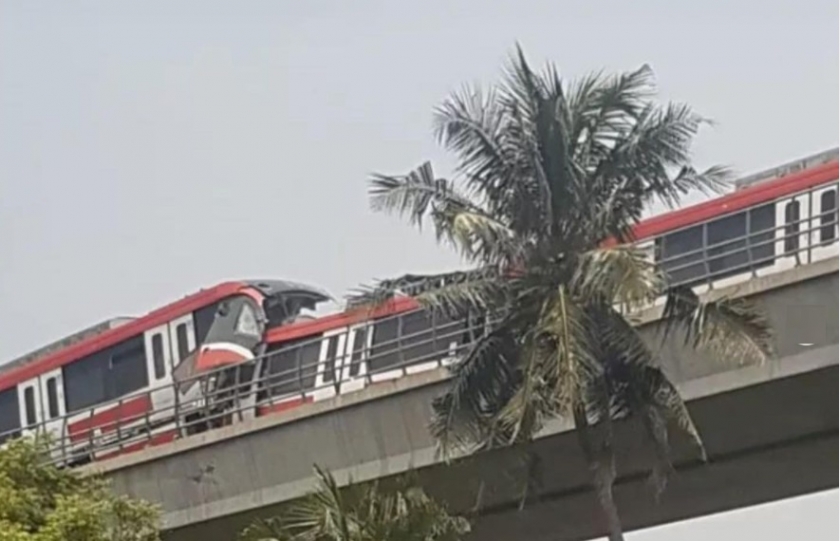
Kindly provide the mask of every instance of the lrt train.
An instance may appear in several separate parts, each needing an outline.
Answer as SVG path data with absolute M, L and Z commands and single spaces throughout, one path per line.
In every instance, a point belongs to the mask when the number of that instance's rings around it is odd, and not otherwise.
M 440 315 L 424 313 L 410 297 L 398 298 L 374 311 L 352 310 L 315 318 L 303 314 L 331 298 L 319 289 L 285 280 L 229 282 L 207 289 L 138 318 L 108 322 L 0 367 L 0 442 L 17 435 L 47 432 L 59 443 L 55 452 L 68 464 L 100 459 L 159 444 L 219 425 L 212 419 L 238 419 L 267 415 L 454 361 L 481 322 L 440 320 Z M 634 231 L 639 244 L 668 274 L 670 280 L 703 289 L 726 286 L 838 255 L 838 152 L 833 150 L 742 181 L 733 193 L 641 222 Z

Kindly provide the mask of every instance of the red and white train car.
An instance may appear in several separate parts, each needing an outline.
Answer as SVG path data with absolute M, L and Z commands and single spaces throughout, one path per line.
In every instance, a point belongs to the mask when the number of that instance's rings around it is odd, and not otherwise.
M 27 356 L 0 368 L 0 441 L 16 435 L 38 431 L 47 432 L 62 443 L 61 454 L 84 460 L 96 457 L 96 448 L 106 441 L 136 436 L 138 431 L 152 432 L 138 447 L 170 440 L 179 434 L 172 428 L 178 402 L 187 406 L 177 408 L 179 415 L 189 415 L 202 404 L 196 395 L 207 389 L 189 388 L 180 396 L 172 380 L 180 372 L 189 373 L 210 369 L 221 364 L 246 362 L 262 352 L 265 330 L 294 320 L 302 311 L 330 298 L 322 291 L 292 282 L 266 280 L 262 281 L 224 283 L 190 296 L 136 319 L 100 326 L 73 340 L 65 347 L 51 347 L 49 351 Z
M 82 449 L 82 455 L 97 458 L 115 452 L 125 452 L 214 426 L 201 420 L 211 414 L 230 423 L 240 418 L 264 415 L 361 389 L 367 385 L 452 362 L 481 325 L 481 321 L 443 321 L 423 311 L 410 298 L 399 298 L 374 311 L 354 310 L 302 321 L 298 317 L 302 308 L 311 308 L 329 297 L 319 290 L 286 282 L 230 282 L 193 295 L 150 314 L 31 361 L 0 371 L 0 438 L 39 426 L 64 438 L 65 446 Z M 725 286 L 838 255 L 838 154 L 836 150 L 783 166 L 783 172 L 754 177 L 731 194 L 646 220 L 634 229 L 639 243 L 675 282 L 689 284 L 700 290 Z M 148 433 L 138 439 L 138 430 Z

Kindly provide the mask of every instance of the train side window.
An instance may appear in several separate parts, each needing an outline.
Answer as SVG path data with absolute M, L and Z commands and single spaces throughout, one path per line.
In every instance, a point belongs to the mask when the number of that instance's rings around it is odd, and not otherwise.
M 57 381 L 55 377 L 47 378 L 46 385 L 48 417 L 50 419 L 57 418 L 59 414 L 57 385 Z
M 311 337 L 293 342 L 287 343 L 280 349 L 269 353 L 267 359 L 267 370 L 262 379 L 264 388 L 269 396 L 280 396 L 314 388 L 321 345 L 321 340 L 312 341 Z
M 32 387 L 27 387 L 24 391 L 25 422 L 26 426 L 31 426 L 37 424 L 37 419 L 35 403 L 34 388 Z
M 178 359 L 179 362 L 184 360 L 189 354 L 189 346 L 187 334 L 187 324 L 185 323 L 177 325 L 176 330 L 177 346 L 179 358 Z
M 109 372 L 110 362 L 108 355 L 108 350 L 101 351 L 65 366 L 63 370 L 63 377 L 67 412 L 77 411 L 107 400 L 108 396 L 106 391 Z
M 784 251 L 787 255 L 799 251 L 799 235 L 801 214 L 799 201 L 794 200 L 786 204 L 784 212 L 785 218 L 785 230 Z
M 210 329 L 220 308 L 218 303 L 203 307 L 193 312 L 194 327 L 195 331 L 196 344 L 203 344 Z
M 434 346 L 432 324 L 433 326 L 432 313 L 425 310 L 419 310 L 402 316 L 403 357 L 407 364 L 415 362 L 424 362 L 433 360 L 435 351 Z
M 706 236 L 709 271 L 715 279 L 745 271 L 748 263 L 748 255 L 746 251 L 747 223 L 747 215 L 744 211 L 736 214 L 724 217 L 713 221 L 706 224 Z
M 401 358 L 399 348 L 399 342 L 400 318 L 396 317 L 390 317 L 375 323 L 373 327 L 373 333 L 371 348 L 371 352 L 368 361 L 369 370 L 373 373 L 384 370 L 389 367 L 399 365 Z
M 262 385 L 265 392 L 268 396 L 279 396 L 300 391 L 300 384 L 298 380 L 297 363 L 297 355 L 299 347 L 295 347 L 291 344 L 288 344 L 278 351 L 269 353 L 266 364 L 267 369 L 262 380 Z
M 162 336 L 159 334 L 154 334 L 151 341 L 153 364 L 154 374 L 156 379 L 160 379 L 164 377 L 166 372 L 165 368 L 165 364 L 163 342 Z
M 753 268 L 768 266 L 774 264 L 775 254 L 776 214 L 776 202 L 757 207 L 749 210 L 749 231 L 750 263 Z
M 321 345 L 320 341 L 306 343 L 299 348 L 299 353 L 297 356 L 300 368 L 301 381 L 303 389 L 309 389 L 314 388 L 317 371 L 317 366 L 320 354 Z
M 5 390 L 0 391 L 0 445 L 7 439 L 15 437 L 19 434 L 19 430 L 21 426 L 17 389 L 16 386 Z
M 656 239 L 657 260 L 673 285 L 689 283 L 703 277 L 705 273 L 704 256 L 704 225 L 699 225 L 672 233 Z
M 832 241 L 835 237 L 835 230 L 837 226 L 837 190 L 828 190 L 821 195 L 820 202 L 821 215 L 820 216 L 820 243 L 826 243 Z
M 117 398 L 148 385 L 148 375 L 146 366 L 145 351 L 141 335 L 140 339 L 133 340 L 111 356 L 110 369 L 108 376 L 107 394 L 109 399 Z
M 467 317 L 452 318 L 440 312 L 435 315 L 435 352 L 448 354 L 450 349 L 451 344 L 455 343 L 459 346 L 473 341 L 469 331 L 475 332 L 477 329 L 471 329 L 470 324 L 473 320 L 471 312 Z

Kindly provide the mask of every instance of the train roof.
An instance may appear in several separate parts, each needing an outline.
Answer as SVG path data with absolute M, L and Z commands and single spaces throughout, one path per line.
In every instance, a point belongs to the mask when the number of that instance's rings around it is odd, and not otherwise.
M 813 168 L 817 166 L 837 161 L 840 156 L 840 149 L 834 148 L 807 157 L 788 162 L 784 164 L 740 178 L 735 183 L 736 190 L 740 190 L 756 184 L 761 183 L 781 177 L 787 176 L 794 173 Z
M 76 334 L 82 337 L 64 344 L 60 341 L 33 353 L 12 361 L 13 366 L 0 368 L 0 391 L 103 349 L 111 346 L 207 305 L 239 292 L 248 287 L 253 287 L 268 295 L 286 294 L 291 293 L 308 295 L 313 299 L 330 299 L 329 295 L 318 289 L 294 282 L 279 280 L 227 281 L 212 287 L 187 296 L 182 299 L 152 311 L 145 315 L 109 328 L 100 324 Z
M 817 155 L 834 157 L 828 161 L 823 160 L 807 169 L 787 174 L 742 188 L 725 195 L 681 209 L 652 217 L 639 223 L 634 229 L 634 236 L 639 240 L 651 239 L 672 231 L 707 221 L 719 216 L 737 212 L 764 202 L 770 202 L 808 189 L 838 179 L 838 167 L 837 150 Z M 298 322 L 269 330 L 267 336 L 267 343 L 277 343 L 312 336 L 329 330 L 351 326 L 367 319 L 395 314 L 418 308 L 419 304 L 411 297 L 397 297 L 372 311 L 366 308 L 358 308 L 320 317 L 316 319 Z M 763 178 L 767 179 L 767 172 L 762 172 Z
M 10 371 L 10 370 L 37 360 L 49 354 L 92 337 L 96 336 L 134 320 L 136 318 L 130 317 L 119 317 L 103 321 L 48 344 L 10 361 L 0 365 L 0 374 Z
M 838 160 L 834 159 L 810 168 L 754 184 L 725 195 L 681 209 L 655 216 L 641 222 L 634 229 L 634 235 L 639 240 L 657 237 L 669 232 L 710 220 L 716 217 L 738 212 L 765 202 L 770 202 L 838 179 Z
M 332 299 L 331 295 L 323 289 L 317 288 L 301 283 L 287 280 L 267 279 L 242 280 L 242 283 L 247 285 L 253 287 L 268 297 L 279 295 L 284 295 L 293 294 L 296 296 L 304 296 L 320 302 Z

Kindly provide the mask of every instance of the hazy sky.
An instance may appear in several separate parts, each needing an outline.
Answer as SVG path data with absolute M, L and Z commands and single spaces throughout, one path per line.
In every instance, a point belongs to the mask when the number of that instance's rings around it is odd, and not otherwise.
M 320 285 L 337 295 L 370 278 L 456 266 L 457 259 L 396 219 L 368 211 L 365 182 L 372 171 L 401 173 L 430 158 L 444 172 L 448 162 L 430 135 L 431 109 L 461 83 L 493 81 L 518 39 L 535 65 L 552 59 L 567 78 L 595 69 L 630 70 L 646 62 L 654 68 L 663 98 L 686 101 L 719 123 L 696 140 L 697 164 L 726 163 L 746 173 L 838 145 L 838 4 L 836 0 L 740 0 L 599 2 L 484 0 L 480 2 L 196 1 L 92 2 L 0 1 L 0 351 L 3 361 L 106 317 L 139 314 L 230 277 L 283 277 Z M 635 540 L 732 538 L 837 539 L 838 497 L 833 493 L 779 504 L 773 512 L 762 508 L 634 535 Z

